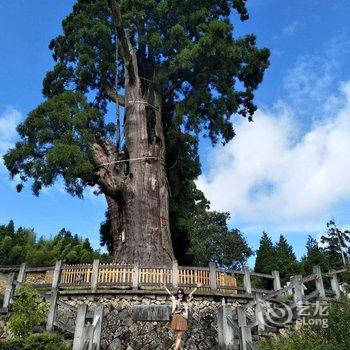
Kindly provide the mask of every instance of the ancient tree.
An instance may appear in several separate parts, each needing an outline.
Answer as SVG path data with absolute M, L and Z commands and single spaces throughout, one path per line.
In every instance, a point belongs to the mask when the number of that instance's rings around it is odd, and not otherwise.
M 261 81 L 268 64 L 268 49 L 257 49 L 254 35 L 234 39 L 230 16 L 235 11 L 243 21 L 248 18 L 244 0 L 219 1 L 213 0 L 194 1 L 190 0 L 132 0 L 78 0 L 71 13 L 62 23 L 63 33 L 51 41 L 50 46 L 56 63 L 52 71 L 48 72 L 43 83 L 44 102 L 32 111 L 18 128 L 21 139 L 5 156 L 5 162 L 12 176 L 19 175 L 23 183 L 31 178 L 33 193 L 38 194 L 43 186 L 50 186 L 58 179 L 62 179 L 69 194 L 82 196 L 85 186 L 93 186 L 105 196 L 110 220 L 115 260 L 120 263 L 169 264 L 174 259 L 169 222 L 169 174 L 167 159 L 169 152 L 176 152 L 176 144 L 186 145 L 188 159 L 198 161 L 196 143 L 200 134 L 210 137 L 213 143 L 220 141 L 227 142 L 235 135 L 230 117 L 236 114 L 251 119 L 256 108 L 253 102 L 253 92 Z

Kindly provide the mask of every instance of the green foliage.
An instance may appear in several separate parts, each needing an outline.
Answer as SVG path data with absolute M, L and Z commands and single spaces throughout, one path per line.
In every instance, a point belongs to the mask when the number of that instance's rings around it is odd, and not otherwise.
M 23 350 L 24 348 L 24 344 L 25 340 L 23 339 L 16 338 L 14 339 L 10 338 L 12 339 L 0 340 L 0 350 Z
M 346 230 L 345 231 L 341 231 L 333 220 L 330 220 L 327 224 L 327 230 L 326 234 L 321 237 L 321 242 L 326 245 L 325 251 L 329 260 L 332 261 L 332 267 L 337 268 L 344 267 L 344 265 L 348 265 L 350 260 L 350 231 Z M 342 252 L 344 257 L 345 263 L 343 262 Z
M 329 344 L 327 340 L 319 337 L 316 333 L 312 332 L 307 332 L 299 333 L 290 331 L 283 335 L 275 338 L 263 338 L 259 342 L 258 349 L 261 350 L 333 350 L 338 349 Z
M 280 239 L 275 246 L 275 253 L 273 259 L 275 262 L 276 266 L 275 270 L 278 270 L 280 273 L 281 283 L 284 284 L 289 281 L 290 277 L 298 273 L 299 271 L 299 265 L 292 247 L 293 246 L 289 245 L 286 239 L 283 235 L 280 235 Z
M 254 92 L 262 81 L 264 73 L 269 64 L 269 50 L 257 48 L 255 36 L 251 34 L 240 38 L 234 36 L 233 25 L 230 21 L 232 12 L 237 12 L 242 21 L 249 18 L 244 0 L 230 0 L 176 1 L 168 0 L 128 1 L 117 1 L 121 6 L 124 27 L 136 52 L 139 73 L 143 90 L 152 89 L 162 95 L 162 117 L 166 144 L 167 174 L 172 195 L 170 201 L 170 222 L 177 259 L 182 263 L 189 262 L 191 258 L 187 251 L 190 238 L 191 220 L 196 214 L 196 199 L 203 195 L 196 188 L 194 181 L 200 173 L 198 143 L 200 135 L 210 138 L 213 144 L 220 142 L 226 143 L 235 136 L 231 116 L 238 114 L 251 120 L 256 108 L 254 101 Z M 113 101 L 110 92 L 125 90 L 125 65 L 122 56 L 116 57 L 116 46 L 118 42 L 122 46 L 121 38 L 116 34 L 114 19 L 109 7 L 112 1 L 100 0 L 78 0 L 72 11 L 62 23 L 64 33 L 53 39 L 50 45 L 56 65 L 47 73 L 43 83 L 43 93 L 46 100 L 29 114 L 27 119 L 17 128 L 22 140 L 3 157 L 11 176 L 20 175 L 22 182 L 17 189 L 21 190 L 25 181 L 33 179 L 32 191 L 37 195 L 42 187 L 52 185 L 57 178 L 63 179 L 67 193 L 82 196 L 84 187 L 97 185 L 102 193 L 91 154 L 91 143 L 102 137 L 116 146 L 115 138 L 112 132 L 115 126 L 105 122 L 105 117 Z M 102 230 L 102 242 L 108 242 L 108 237 L 108 222 Z M 115 72 L 119 72 L 119 86 L 115 89 Z
M 198 139 L 192 135 L 181 132 L 174 127 L 168 131 L 166 140 L 167 144 L 166 148 L 167 152 L 167 173 L 170 189 L 171 196 L 169 206 L 170 222 L 170 226 L 172 234 L 172 239 L 175 255 L 180 265 L 188 266 L 195 263 L 188 251 L 190 243 L 190 233 L 192 229 L 194 219 L 198 214 L 198 212 L 203 212 L 203 208 L 207 207 L 208 203 L 201 191 L 197 189 L 193 180 L 200 174 L 200 163 L 198 153 Z
M 17 126 L 17 130 L 22 140 L 16 143 L 16 147 L 9 152 L 3 157 L 12 177 L 20 173 L 20 177 L 23 182 L 30 178 L 34 179 L 32 186 L 33 194 L 38 195 L 43 186 L 51 186 L 59 176 L 64 180 L 66 191 L 73 195 L 82 196 L 84 186 L 95 185 L 94 170 L 92 162 L 92 155 L 90 146 L 95 139 L 96 134 L 104 136 L 110 131 L 110 126 L 105 124 L 103 117 L 98 110 L 90 106 L 83 94 L 69 91 L 65 91 L 61 94 L 53 97 L 40 105 L 28 115 L 24 122 Z
M 328 311 L 328 315 L 324 316 L 328 321 L 328 327 L 322 327 L 321 324 L 317 325 L 308 325 L 303 328 L 302 331 L 290 331 L 283 335 L 272 337 L 261 338 L 258 347 L 259 350 L 338 350 L 348 350 L 350 347 L 350 299 L 344 299 L 340 302 L 335 302 L 330 304 Z
M 42 237 L 37 240 L 36 235 L 33 230 L 20 227 L 16 231 L 12 221 L 7 225 L 0 226 L 0 265 L 16 265 L 25 262 L 31 266 L 53 266 L 56 260 L 64 260 L 70 263 L 89 263 L 94 259 L 100 258 L 103 261 L 109 261 L 110 257 L 106 254 L 102 254 L 98 251 L 94 251 L 91 246 L 88 239 L 83 239 L 73 234 L 65 229 L 61 229 L 57 235 L 50 239 L 45 239 Z
M 264 273 L 271 273 L 276 267 L 275 263 L 272 258 L 274 254 L 274 250 L 273 243 L 271 239 L 266 232 L 263 232 L 262 236 L 260 240 L 260 244 L 258 249 L 256 253 L 255 268 L 254 270 L 257 272 Z
M 318 327 L 317 332 L 319 334 L 324 338 L 329 340 L 330 343 L 338 350 L 348 350 L 350 347 L 350 298 L 345 298 L 339 303 L 335 302 L 330 304 L 329 313 L 327 317 L 328 319 L 328 327 L 324 328 Z
M 307 252 L 305 256 L 302 257 L 300 264 L 300 268 L 302 275 L 306 276 L 312 273 L 313 267 L 317 265 L 320 266 L 322 271 L 329 271 L 332 267 L 332 263 L 329 259 L 324 249 L 318 246 L 318 244 L 316 240 L 309 235 L 306 245 Z
M 275 251 L 272 240 L 265 231 L 264 231 L 260 240 L 260 244 L 256 254 L 255 267 L 253 271 L 267 274 L 271 274 L 272 270 L 276 270 L 276 262 L 273 257 L 274 257 Z M 263 288 L 268 289 L 272 289 L 272 281 L 259 279 L 255 278 L 253 281 L 254 286 Z
M 255 272 L 270 274 L 274 270 L 279 270 L 282 285 L 288 281 L 290 277 L 296 274 L 299 270 L 298 262 L 292 248 L 283 235 L 281 235 L 278 242 L 274 244 L 269 236 L 264 232 L 261 238 L 259 248 L 256 254 Z M 264 280 L 257 284 L 267 289 L 271 289 L 272 285 L 272 281 Z
M 15 299 L 14 303 L 13 303 L 11 315 L 9 321 L 9 325 L 11 330 L 13 334 L 21 338 L 26 337 L 30 334 L 34 333 L 36 327 L 37 327 L 44 323 L 45 319 L 48 309 L 48 305 L 44 303 L 42 297 L 34 288 L 27 285 L 21 286 L 19 297 Z
M 12 220 L 7 225 L 0 226 L 0 264 L 3 265 L 12 264 L 16 264 L 24 262 L 28 253 L 32 248 L 35 244 L 35 234 L 32 230 L 19 227 L 15 232 L 14 224 Z
M 193 221 L 190 233 L 190 245 L 189 254 L 192 255 L 193 262 L 198 266 L 208 266 L 209 261 L 214 261 L 220 266 L 232 268 L 238 268 L 242 267 L 253 253 L 242 234 L 239 230 L 229 230 L 226 223 L 229 218 L 229 214 L 216 212 L 203 211 L 200 215 L 196 216 Z
M 64 340 L 62 336 L 52 333 L 39 333 L 37 334 L 32 334 L 25 338 L 21 338 L 9 339 L 0 341 L 0 350 L 70 350 L 72 347 L 71 342 Z

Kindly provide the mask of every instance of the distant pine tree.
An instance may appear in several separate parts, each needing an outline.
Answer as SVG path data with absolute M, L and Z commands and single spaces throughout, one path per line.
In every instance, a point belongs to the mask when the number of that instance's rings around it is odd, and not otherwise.
M 299 273 L 299 264 L 296 257 L 292 247 L 287 241 L 283 235 L 280 235 L 279 240 L 275 246 L 275 253 L 273 257 L 274 263 L 278 271 L 279 269 L 282 285 L 289 281 L 290 277 L 298 273 Z
M 302 257 L 300 265 L 301 265 L 301 274 L 306 275 L 311 274 L 313 266 L 317 265 L 320 266 L 322 271 L 328 271 L 331 267 L 326 253 L 324 249 L 319 246 L 316 240 L 309 235 L 306 245 L 307 253 Z
M 321 237 L 321 242 L 326 245 L 325 249 L 328 259 L 332 262 L 332 267 L 336 268 L 343 267 L 349 265 L 350 259 L 350 230 L 341 231 L 333 220 L 330 220 L 327 224 L 327 230 L 326 234 Z
M 259 248 L 256 253 L 255 270 L 256 272 L 265 273 L 272 273 L 270 272 L 276 268 L 276 267 L 275 263 L 273 259 L 274 253 L 274 249 L 272 240 L 268 235 L 266 232 L 263 232 L 260 242 Z
M 265 231 L 263 233 L 260 240 L 259 248 L 256 253 L 255 269 L 254 267 L 255 272 L 270 274 L 274 270 L 276 270 L 277 266 L 274 259 L 275 251 L 272 240 Z M 257 287 L 261 287 L 267 289 L 271 289 L 272 285 L 272 281 L 258 279 L 255 283 Z
M 75 234 L 74 236 L 70 231 L 63 228 L 51 239 L 45 239 L 43 236 L 37 239 L 34 230 L 20 227 L 16 230 L 12 220 L 8 225 L 0 225 L 0 265 L 17 265 L 25 262 L 32 266 L 49 266 L 54 264 L 56 260 L 64 260 L 69 263 L 88 263 L 97 258 L 103 261 L 110 261 L 111 257 L 106 254 L 102 254 L 97 250 L 93 250 L 88 239 L 84 239 Z

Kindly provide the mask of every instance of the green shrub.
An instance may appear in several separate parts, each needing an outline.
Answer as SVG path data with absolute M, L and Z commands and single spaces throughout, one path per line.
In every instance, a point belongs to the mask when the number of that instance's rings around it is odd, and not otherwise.
M 72 345 L 70 341 L 65 341 L 60 335 L 52 333 L 42 333 L 40 334 L 33 334 L 28 337 L 25 344 L 24 350 L 71 350 Z
M 271 337 L 262 338 L 259 342 L 258 350 L 262 350 L 334 350 L 334 347 L 330 344 L 324 339 L 320 339 L 316 334 L 307 332 L 295 332 L 289 331 L 284 334 L 276 337 L 277 338 Z
M 262 338 L 259 342 L 258 349 L 261 350 L 336 350 L 326 339 L 321 338 L 314 333 L 310 332 L 295 332 L 289 331 L 284 334 L 276 337 L 270 337 Z
M 44 323 L 46 316 L 48 308 L 47 304 L 43 302 L 43 298 L 34 288 L 27 285 L 25 285 L 21 288 L 19 297 L 15 299 L 10 319 L 9 320 L 9 326 L 12 332 L 15 336 L 22 337 L 26 337 L 30 334 L 34 332 L 36 327 L 37 327 Z
M 0 341 L 0 350 L 71 350 L 72 346 L 70 341 L 65 341 L 60 335 L 52 333 L 39 333 L 35 334 L 31 334 L 26 338 L 19 338 Z
M 8 339 L 6 340 L 1 340 L 0 343 L 0 350 L 23 350 L 24 348 L 24 339 Z
M 327 316 L 323 316 L 322 318 L 328 320 L 327 327 L 322 327 L 321 323 L 318 325 L 306 326 L 300 331 L 289 331 L 282 335 L 261 338 L 258 345 L 259 350 L 350 350 L 350 299 L 343 299 L 342 301 L 330 303 Z M 320 316 L 314 316 L 314 318 L 318 318 Z
M 316 330 L 323 338 L 328 339 L 331 344 L 332 344 L 334 349 L 341 350 L 350 350 L 350 301 L 348 298 L 344 298 L 341 302 L 337 303 L 335 302 L 330 304 L 329 312 L 328 317 L 328 328 L 319 328 Z

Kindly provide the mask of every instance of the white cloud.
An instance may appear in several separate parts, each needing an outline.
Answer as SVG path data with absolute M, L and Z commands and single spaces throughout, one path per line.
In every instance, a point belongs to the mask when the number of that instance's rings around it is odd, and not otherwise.
M 0 114 L 0 168 L 3 163 L 3 156 L 9 148 L 13 146 L 17 135 L 16 128 L 18 124 L 22 118 L 22 114 L 16 109 L 8 106 L 4 113 Z
M 22 115 L 16 108 L 8 107 L 3 114 L 0 114 L 0 152 L 4 153 L 13 142 L 17 135 L 16 128 L 22 117 Z
M 328 220 L 332 206 L 350 198 L 350 81 L 342 86 L 336 98 L 344 103 L 333 115 L 321 116 L 304 134 L 300 134 L 301 126 L 295 117 L 298 112 L 280 104 L 272 111 L 258 111 L 253 125 L 243 120 L 236 127 L 237 135 L 235 139 L 224 147 L 218 147 L 212 151 L 209 171 L 198 179 L 197 184 L 211 202 L 213 209 L 229 211 L 234 222 L 238 221 L 263 228 L 269 225 L 281 228 L 297 230 L 301 227 L 315 227 L 313 224 Z
M 287 26 L 282 29 L 282 33 L 289 36 L 294 35 L 297 29 L 301 25 L 300 22 L 295 20 Z
M 285 98 L 292 107 L 298 111 L 298 117 L 300 120 L 306 117 L 314 120 L 318 120 L 335 107 L 337 107 L 344 102 L 339 100 L 340 96 L 336 98 L 333 93 L 334 86 L 340 74 L 340 63 L 345 55 L 350 49 L 350 42 L 348 38 L 340 34 L 338 38 L 326 42 L 324 46 L 320 52 L 312 54 L 306 54 L 299 57 L 293 67 L 287 71 L 283 84 L 286 94 Z
M 310 115 L 315 117 L 315 109 L 318 109 L 328 97 L 332 84 L 334 83 L 336 67 L 336 62 L 332 59 L 326 59 L 316 56 L 305 55 L 299 58 L 295 66 L 287 72 L 284 82 L 284 87 L 287 92 L 287 98 L 290 104 L 294 107 L 299 106 L 301 115 Z

